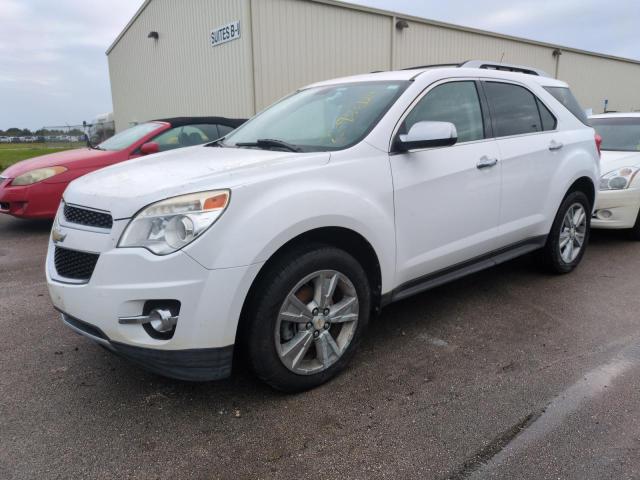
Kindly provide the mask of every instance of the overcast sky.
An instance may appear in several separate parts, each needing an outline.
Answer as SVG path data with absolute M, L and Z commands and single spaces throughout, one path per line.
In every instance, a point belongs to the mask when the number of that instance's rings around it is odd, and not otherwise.
M 80 123 L 112 109 L 105 51 L 141 4 L 143 0 L 0 0 L 0 129 L 15 127 L 36 129 L 40 127 Z M 419 16 L 583 49 L 640 59 L 640 44 L 638 32 L 640 23 L 640 0 L 498 0 L 353 0 L 357 3 Z M 180 4 L 190 0 L 173 0 Z

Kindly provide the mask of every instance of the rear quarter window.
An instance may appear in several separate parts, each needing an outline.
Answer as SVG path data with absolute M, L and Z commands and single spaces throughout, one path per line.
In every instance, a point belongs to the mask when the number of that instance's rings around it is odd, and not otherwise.
M 542 122 L 543 129 L 544 131 L 555 130 L 557 123 L 556 119 L 552 113 L 548 109 L 540 100 L 536 98 L 538 107 L 540 114 Z
M 585 125 L 590 126 L 588 118 L 585 112 L 569 88 L 565 87 L 548 87 L 542 87 L 548 92 L 575 116 L 579 120 Z

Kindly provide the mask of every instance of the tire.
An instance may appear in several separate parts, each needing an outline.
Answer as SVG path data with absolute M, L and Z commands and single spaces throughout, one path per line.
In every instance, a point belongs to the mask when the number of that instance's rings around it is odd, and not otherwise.
M 635 240 L 640 241 L 640 213 L 639 211 L 634 227 L 631 229 L 630 234 L 632 239 Z
M 358 346 L 367 326 L 371 310 L 371 291 L 367 276 L 361 265 L 348 252 L 329 246 L 316 245 L 292 250 L 279 258 L 269 266 L 253 289 L 243 320 L 242 342 L 251 368 L 260 379 L 276 389 L 285 392 L 297 392 L 307 390 L 325 383 L 345 368 Z M 324 295 L 333 289 L 334 294 L 326 302 L 322 299 Z
M 556 215 L 545 245 L 539 253 L 539 258 L 542 264 L 547 270 L 557 274 L 565 274 L 574 270 L 583 258 L 589 240 L 591 223 L 591 205 L 586 194 L 580 191 L 574 191 L 567 194 Z M 568 215 L 568 211 L 577 212 L 581 209 L 584 217 L 578 226 L 571 225 L 569 219 L 573 215 Z M 569 248 L 573 248 L 569 256 Z

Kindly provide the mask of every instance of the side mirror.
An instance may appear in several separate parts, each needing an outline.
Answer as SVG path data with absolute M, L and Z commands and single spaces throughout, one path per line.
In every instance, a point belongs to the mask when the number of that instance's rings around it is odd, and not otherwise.
M 457 131 L 455 125 L 449 122 L 427 121 L 421 121 L 416 123 L 412 126 L 407 134 L 398 135 L 395 144 L 398 151 L 406 152 L 410 150 L 436 147 L 451 146 L 457 142 Z
M 146 142 L 148 143 L 144 143 L 140 148 L 140 151 L 142 155 L 154 154 L 159 152 L 159 144 L 155 142 Z

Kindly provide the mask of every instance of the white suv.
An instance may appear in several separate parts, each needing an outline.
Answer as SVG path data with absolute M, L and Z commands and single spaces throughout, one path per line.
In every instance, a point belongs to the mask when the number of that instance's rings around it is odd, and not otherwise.
M 455 66 L 438 66 L 368 74 L 317 83 L 284 98 L 218 142 L 123 163 L 80 178 L 67 188 L 51 235 L 46 270 L 51 298 L 67 326 L 158 374 L 186 380 L 211 380 L 229 376 L 235 345 L 260 378 L 281 391 L 298 391 L 322 384 L 346 366 L 363 335 L 372 312 L 389 303 L 534 250 L 540 250 L 540 259 L 555 272 L 570 272 L 580 261 L 586 248 L 599 171 L 594 131 L 570 111 L 576 104 L 566 84 L 529 68 L 473 62 Z

